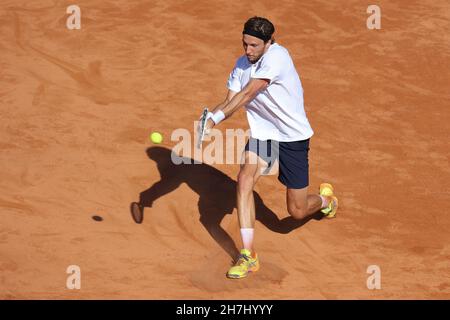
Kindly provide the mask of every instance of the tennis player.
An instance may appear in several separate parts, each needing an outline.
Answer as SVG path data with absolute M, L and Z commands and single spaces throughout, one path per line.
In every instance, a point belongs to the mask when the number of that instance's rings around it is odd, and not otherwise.
M 229 77 L 227 85 L 228 89 L 226 100 L 207 114 L 206 131 L 232 115 L 238 108 L 245 107 L 251 134 L 243 152 L 241 166 L 237 181 L 237 207 L 242 243 L 242 249 L 236 263 L 226 272 L 229 278 L 243 278 L 259 269 L 259 259 L 254 247 L 255 206 L 253 195 L 253 189 L 259 178 L 270 170 L 277 169 L 279 181 L 286 186 L 287 211 L 295 219 L 306 219 L 321 211 L 324 216 L 330 218 L 335 217 L 338 206 L 338 200 L 334 193 L 333 186 L 328 183 L 321 183 L 318 194 L 308 194 L 309 178 L 309 169 L 308 156 L 310 140 L 313 132 L 304 110 L 303 89 L 298 73 L 287 49 L 275 42 L 273 36 L 275 29 L 271 21 L 261 17 L 252 17 L 244 24 L 242 42 L 245 54 L 238 59 Z M 258 161 L 251 161 L 253 156 Z

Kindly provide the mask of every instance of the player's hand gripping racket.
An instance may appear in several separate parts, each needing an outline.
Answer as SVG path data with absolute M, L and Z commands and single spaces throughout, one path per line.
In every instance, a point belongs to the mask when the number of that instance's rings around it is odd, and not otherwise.
M 197 148 L 201 148 L 202 142 L 204 138 L 206 129 L 206 126 L 208 118 L 208 108 L 204 108 L 202 115 L 199 121 L 199 124 L 197 130 Z

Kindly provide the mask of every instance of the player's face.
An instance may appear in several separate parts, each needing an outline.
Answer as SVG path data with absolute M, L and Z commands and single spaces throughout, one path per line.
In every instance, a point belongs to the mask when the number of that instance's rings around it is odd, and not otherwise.
M 257 62 L 269 47 L 270 45 L 270 41 L 268 41 L 265 45 L 264 41 L 256 37 L 250 35 L 244 34 L 242 39 L 243 43 L 243 47 L 246 55 L 249 61 L 249 62 L 253 64 Z

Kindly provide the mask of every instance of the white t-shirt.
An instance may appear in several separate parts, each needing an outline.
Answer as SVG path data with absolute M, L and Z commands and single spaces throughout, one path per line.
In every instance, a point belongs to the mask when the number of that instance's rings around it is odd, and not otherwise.
M 237 61 L 235 66 L 228 79 L 227 87 L 234 92 L 240 92 L 252 78 L 267 79 L 271 81 L 266 89 L 260 92 L 246 107 L 248 120 L 252 137 L 261 140 L 273 140 L 285 142 L 309 139 L 314 134 L 306 115 L 304 108 L 303 91 L 301 82 L 292 60 L 287 50 L 279 44 L 273 43 L 257 63 L 251 64 L 245 55 L 241 56 Z

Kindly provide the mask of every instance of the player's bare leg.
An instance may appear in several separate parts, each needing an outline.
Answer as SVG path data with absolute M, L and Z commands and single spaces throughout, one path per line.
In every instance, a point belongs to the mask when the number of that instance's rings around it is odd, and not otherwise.
M 240 252 L 240 255 L 235 265 L 228 270 L 227 277 L 235 279 L 243 278 L 247 276 L 249 272 L 256 272 L 259 268 L 259 261 L 256 253 L 254 250 L 253 245 L 255 218 L 255 204 L 253 194 L 253 190 L 256 183 L 267 165 L 267 164 L 252 152 L 244 151 L 242 165 L 238 176 L 237 187 L 237 208 L 243 248 Z
M 326 215 L 322 210 L 327 208 L 331 205 L 333 212 L 333 218 L 337 208 L 337 198 L 333 195 L 329 196 L 325 195 L 313 194 L 308 194 L 308 187 L 300 189 L 293 189 L 287 188 L 286 196 L 287 206 L 288 211 L 291 216 L 296 219 L 301 220 L 309 218 L 316 214 L 320 211 Z
M 246 151 L 243 154 L 243 159 L 237 181 L 237 207 L 239 223 L 241 229 L 253 229 L 255 222 L 255 206 L 253 192 L 254 187 L 264 169 L 268 166 L 266 163 L 258 157 L 255 153 Z M 253 239 L 242 239 L 243 241 L 244 248 L 251 250 L 253 249 Z

